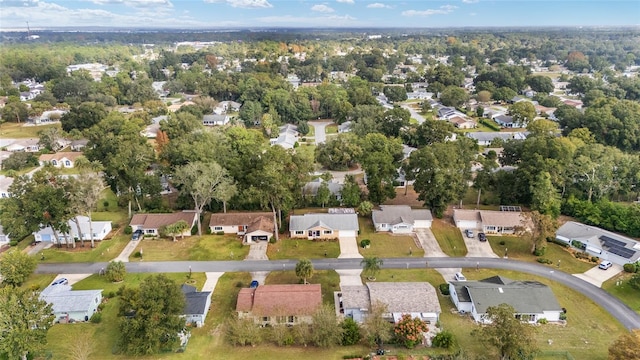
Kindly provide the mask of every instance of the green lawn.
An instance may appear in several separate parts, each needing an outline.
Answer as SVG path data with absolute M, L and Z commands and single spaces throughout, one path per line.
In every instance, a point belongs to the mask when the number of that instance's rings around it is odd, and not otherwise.
M 139 242 L 134 254 L 142 249 L 143 257 L 143 261 L 172 261 L 191 260 L 195 261 L 216 260 L 237 260 L 244 259 L 249 251 L 249 246 L 242 245 L 241 240 L 235 235 L 230 234 L 226 235 L 216 235 L 190 236 L 183 239 L 178 238 L 175 242 L 170 239 L 145 239 Z M 129 261 L 139 261 L 140 259 L 132 255 Z
M 289 259 L 299 259 L 304 258 L 311 259 L 324 258 L 326 253 L 326 258 L 337 258 L 340 253 L 340 248 L 338 240 L 330 241 L 318 241 L 302 239 L 296 239 L 286 238 L 281 236 L 279 241 L 274 244 L 269 244 L 268 246 L 267 255 L 270 260 Z
M 307 283 L 312 284 L 321 284 L 322 298 L 324 304 L 333 305 L 334 303 L 334 292 L 340 290 L 340 279 L 338 274 L 333 270 L 315 270 L 313 276 L 307 280 Z M 303 280 L 299 278 L 295 275 L 295 271 L 271 271 L 264 282 L 267 284 L 302 284 Z
M 315 125 L 314 127 L 312 123 L 309 123 L 309 131 L 305 136 L 313 139 L 315 136 Z
M 36 273 L 30 275 L 26 282 L 21 286 L 24 288 L 33 289 L 37 289 L 41 290 L 48 286 L 55 278 L 57 274 L 34 274 Z
M 95 242 L 96 247 L 91 250 L 90 241 L 85 241 L 85 245 L 83 248 L 80 242 L 76 242 L 76 248 L 68 248 L 64 245 L 61 247 L 54 246 L 41 252 L 45 256 L 45 260 L 40 260 L 40 254 L 37 255 L 38 261 L 50 263 L 67 262 L 104 262 L 109 261 L 118 256 L 130 239 L 130 235 L 117 235 L 110 239 Z
M 101 276 L 96 274 L 90 276 L 80 281 L 73 285 L 73 289 L 80 290 L 103 289 L 104 293 L 115 292 L 123 285 L 130 287 L 137 287 L 146 278 L 155 274 L 147 273 L 127 273 L 123 282 L 117 283 L 113 283 L 107 280 L 105 276 Z M 203 273 L 197 273 L 192 273 L 192 275 L 189 284 L 199 289 L 201 289 L 206 279 L 206 275 Z M 181 284 L 188 280 L 188 273 L 166 273 L 164 275 L 178 283 Z
M 503 257 L 506 249 L 509 258 L 523 261 L 536 262 L 537 257 L 531 253 L 532 246 L 531 242 L 525 240 L 517 236 L 488 236 L 488 240 L 493 250 L 498 255 Z M 545 254 L 541 257 L 552 261 L 552 264 L 546 264 L 550 267 L 557 268 L 560 260 L 560 270 L 571 274 L 584 272 L 596 266 L 594 263 L 581 261 L 573 256 L 566 248 L 554 243 L 548 243 Z M 504 245 L 499 244 L 504 241 Z
M 338 125 L 336 124 L 330 124 L 325 127 L 325 133 L 328 134 L 337 134 L 338 132 Z
M 98 212 L 117 212 L 121 210 L 118 207 L 118 201 L 117 197 L 110 188 L 107 188 L 102 191 L 102 199 L 98 203 Z M 127 212 L 123 210 L 125 214 Z
M 55 127 L 61 128 L 60 123 L 52 124 L 48 125 L 34 126 L 24 126 L 23 127 L 24 123 L 16 123 L 8 122 L 0 124 L 0 137 L 5 138 L 39 138 L 39 132 L 48 128 Z
M 449 256 L 454 257 L 462 257 L 466 256 L 467 252 L 466 246 L 462 237 L 462 235 L 459 229 L 453 225 L 441 219 L 434 219 L 432 223 L 431 229 L 443 252 Z
M 535 280 L 550 286 L 561 306 L 567 308 L 568 321 L 566 326 L 549 324 L 536 327 L 536 338 L 540 350 L 559 351 L 568 351 L 576 359 L 607 360 L 607 350 L 609 346 L 615 339 L 626 331 L 611 315 L 592 301 L 572 289 L 546 279 L 523 273 L 507 271 L 465 269 L 464 273 L 468 280 L 481 279 L 496 275 L 500 275 L 515 280 Z M 482 354 L 488 354 L 488 349 L 477 339 L 469 335 L 471 331 L 476 325 L 466 316 L 462 316 L 448 311 L 455 306 L 449 299 L 442 307 L 441 321 L 444 325 L 444 328 L 454 332 L 461 347 L 469 353 Z M 550 346 L 547 340 L 553 340 Z
M 424 257 L 424 249 L 418 248 L 413 237 L 404 235 L 392 235 L 386 232 L 376 232 L 371 219 L 369 218 L 359 217 L 358 220 L 359 221 L 360 233 L 357 239 L 359 251 L 364 257 L 377 257 L 381 258 L 398 257 L 406 257 L 410 256 L 417 257 Z M 365 239 L 369 239 L 371 242 L 369 249 L 365 249 L 359 246 L 360 242 Z
M 635 289 L 628 285 L 628 281 L 633 274 L 623 272 L 603 283 L 602 288 L 613 295 L 618 298 L 638 313 L 640 313 L 640 291 Z M 615 285 L 619 280 L 621 285 Z

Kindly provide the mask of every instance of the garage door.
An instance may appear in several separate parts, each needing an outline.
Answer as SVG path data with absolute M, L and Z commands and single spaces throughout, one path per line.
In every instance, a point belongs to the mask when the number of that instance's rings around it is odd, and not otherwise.
M 51 241 L 51 234 L 42 234 L 41 237 L 41 241 Z
M 252 236 L 252 241 L 269 241 L 268 236 L 264 235 L 260 235 L 256 236 Z
M 459 220 L 457 221 L 456 222 L 456 226 L 463 229 L 470 228 L 476 228 L 478 225 L 476 221 L 464 220 Z
M 339 234 L 340 237 L 356 237 L 356 231 L 352 230 L 350 231 L 342 230 L 344 231 L 340 231 Z

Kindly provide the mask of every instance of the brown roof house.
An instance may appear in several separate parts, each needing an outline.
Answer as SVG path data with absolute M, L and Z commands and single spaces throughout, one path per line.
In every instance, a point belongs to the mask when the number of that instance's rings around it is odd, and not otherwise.
M 251 213 L 243 212 L 241 213 L 219 213 L 211 215 L 209 226 L 212 233 L 224 232 L 226 234 L 236 234 L 243 237 L 243 244 L 249 244 L 259 241 L 268 241 L 274 235 L 275 227 L 273 219 L 273 213 L 269 212 L 255 212 Z
M 73 168 L 78 157 L 83 156 L 83 153 L 79 152 L 59 152 L 57 153 L 40 155 L 39 160 L 40 165 L 43 166 L 48 163 L 55 167 L 60 168 Z
M 241 289 L 238 295 L 236 310 L 238 314 L 239 318 L 252 318 L 255 323 L 263 325 L 274 325 L 278 324 L 291 325 L 303 323 L 311 323 L 313 315 L 322 304 L 321 286 L 318 284 L 289 284 L 287 285 L 261 285 L 255 288 L 245 288 Z
M 139 214 L 135 214 L 130 221 L 130 225 L 133 231 L 140 230 L 147 236 L 159 236 L 159 230 L 164 226 L 170 225 L 182 220 L 188 223 L 189 227 L 180 235 L 187 236 L 191 236 L 191 230 L 196 223 L 197 213 L 193 211 L 182 211 L 184 212 L 170 213 L 159 213 Z
M 456 209 L 453 216 L 456 226 L 461 229 L 482 229 L 483 232 L 491 234 L 514 234 L 519 227 L 525 230 L 532 228 L 531 222 L 523 212 L 519 211 L 500 211 L 478 210 L 472 210 Z

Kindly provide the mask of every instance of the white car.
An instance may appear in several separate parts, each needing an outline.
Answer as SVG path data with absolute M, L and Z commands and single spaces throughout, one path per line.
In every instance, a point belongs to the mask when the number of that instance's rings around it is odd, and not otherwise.
M 454 276 L 454 279 L 457 281 L 466 281 L 466 277 L 460 272 L 456 272 Z
M 609 261 L 607 261 L 605 260 L 600 263 L 598 267 L 601 269 L 605 270 L 609 269 L 612 265 L 613 264 Z

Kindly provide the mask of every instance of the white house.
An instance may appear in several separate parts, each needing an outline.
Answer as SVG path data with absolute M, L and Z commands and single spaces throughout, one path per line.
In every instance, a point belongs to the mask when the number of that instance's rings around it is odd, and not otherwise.
M 89 218 L 85 216 L 77 216 L 81 233 L 80 235 L 78 232 L 78 226 L 74 220 L 68 220 L 69 232 L 67 233 L 58 233 L 58 239 L 62 245 L 63 244 L 73 243 L 75 239 L 91 240 L 92 236 L 91 235 L 89 223 Z M 93 239 L 99 241 L 104 240 L 111 231 L 112 227 L 111 221 L 91 221 L 91 229 L 93 232 Z M 39 242 L 43 241 L 56 243 L 56 239 L 52 227 L 46 227 L 38 231 L 33 233 L 35 241 Z
M 130 225 L 133 231 L 140 230 L 146 235 L 154 237 L 159 236 L 160 229 L 165 226 L 171 225 L 183 220 L 188 224 L 188 228 L 180 235 L 187 236 L 191 236 L 191 230 L 196 223 L 197 217 L 197 213 L 194 211 L 181 211 L 183 212 L 169 213 L 143 213 L 135 214 L 130 221 Z
M 49 164 L 57 168 L 75 168 L 75 162 L 79 156 L 83 156 L 83 152 L 59 152 L 57 153 L 40 155 L 39 160 L 40 165 L 43 166 Z
M 407 205 L 380 205 L 380 210 L 372 210 L 372 218 L 376 231 L 387 231 L 393 233 L 411 233 L 417 228 L 430 228 L 433 220 L 430 210 L 424 209 L 413 209 Z
M 359 229 L 357 214 L 354 212 L 345 213 L 309 213 L 302 215 L 291 215 L 290 220 L 290 238 L 319 239 L 334 239 L 340 237 L 356 237 Z
M 9 187 L 13 184 L 14 179 L 10 177 L 6 177 L 2 175 L 0 175 L 0 198 L 7 198 L 11 196 L 9 191 Z
M 556 233 L 556 239 L 571 245 L 585 251 L 590 255 L 599 257 L 600 259 L 607 260 L 620 265 L 637 262 L 640 258 L 640 243 L 632 239 L 597 227 L 570 221 L 559 227 Z
M 9 235 L 4 233 L 2 225 L 0 225 L 0 247 L 4 245 L 9 244 L 11 240 L 9 236 Z
M 89 321 L 92 316 L 97 311 L 98 307 L 102 300 L 102 290 L 74 290 L 68 285 L 59 284 L 49 286 L 42 291 L 40 295 L 41 299 L 52 305 L 52 310 L 55 317 L 55 321 L 61 323 Z
M 279 127 L 279 134 L 277 138 L 270 139 L 271 146 L 278 145 L 286 149 L 293 149 L 298 142 L 299 134 L 297 130 L 297 126 L 291 124 L 287 124 Z
M 182 284 L 181 289 L 185 297 L 185 307 L 182 316 L 184 317 L 187 324 L 195 324 L 196 327 L 201 327 L 204 325 L 208 311 L 211 305 L 211 298 L 212 292 L 208 291 L 203 292 L 197 291 L 195 287 L 188 285 Z
M 513 307 L 516 313 L 516 318 L 529 323 L 535 324 L 538 320 L 543 319 L 552 322 L 560 321 L 560 316 L 563 311 L 550 288 L 546 285 L 536 281 L 515 281 L 499 276 L 495 276 L 478 281 L 453 281 L 449 283 L 449 287 L 451 298 L 458 311 L 462 313 L 470 313 L 475 322 L 487 324 L 491 322 L 486 313 L 488 308 L 505 303 Z
M 475 210 L 455 209 L 453 217 L 455 225 L 461 229 L 480 229 L 484 232 L 490 234 L 512 234 L 516 232 L 517 228 L 521 227 L 525 230 L 532 227 L 530 220 L 520 211 L 503 211 Z
M 203 120 L 203 125 L 208 126 L 220 126 L 228 124 L 230 120 L 230 116 L 224 115 L 213 114 L 211 115 L 204 115 Z

